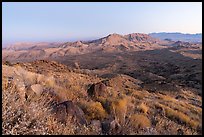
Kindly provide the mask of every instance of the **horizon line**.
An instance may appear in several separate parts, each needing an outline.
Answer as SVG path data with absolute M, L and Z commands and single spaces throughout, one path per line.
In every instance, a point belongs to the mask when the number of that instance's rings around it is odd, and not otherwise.
M 158 32 L 152 32 L 148 33 L 134 32 L 125 34 L 113 33 L 115 32 L 104 35 L 106 36 L 91 38 L 92 37 L 87 38 L 89 37 L 84 38 L 86 37 L 82 38 L 71 38 L 68 40 L 69 39 L 65 40 L 54 40 L 56 41 L 48 40 L 44 41 L 43 39 L 43 41 L 39 40 L 35 40 L 29 41 L 31 40 L 25 40 L 19 41 L 19 40 L 11 42 L 3 42 L 3 39 L 2 42 L 2 46 L 9 45 L 7 44 L 23 43 L 53 43 L 57 42 L 55 43 L 65 42 L 69 42 L 84 41 L 88 41 L 102 38 L 112 34 L 118 34 L 123 36 L 124 35 L 132 34 L 135 33 L 146 34 L 148 35 L 154 33 L 167 33 L 165 34 L 172 33 L 176 33 L 188 35 L 188 34 L 192 35 L 196 35 L 201 34 L 202 36 L 202 32 L 194 33 L 179 32 L 175 31 L 176 32 L 169 32 L 162 31 Z

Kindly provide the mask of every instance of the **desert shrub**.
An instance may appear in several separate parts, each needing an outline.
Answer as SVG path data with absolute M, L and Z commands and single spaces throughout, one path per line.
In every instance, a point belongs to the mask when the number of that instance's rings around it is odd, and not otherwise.
M 46 78 L 44 75 L 39 74 L 37 74 L 37 83 L 44 85 L 47 85 L 45 84 Z
M 56 92 L 55 93 L 61 100 L 62 101 L 69 100 L 73 100 L 75 97 L 75 95 L 70 91 L 66 89 L 56 86 L 55 88 L 50 88 L 54 91 L 52 92 Z
M 145 96 L 145 94 L 138 91 L 134 91 L 131 93 L 131 97 L 132 96 L 138 99 L 143 99 Z
M 76 124 L 74 121 L 75 121 L 75 118 L 68 117 L 66 123 L 68 124 L 62 124 L 57 122 L 53 117 L 49 117 L 46 124 L 47 124 L 48 132 L 46 132 L 50 135 L 89 135 L 94 134 L 93 128 L 87 127 L 83 125 Z
M 42 96 L 37 98 L 33 98 L 28 102 L 21 102 L 18 92 L 17 93 L 16 89 L 14 84 L 12 89 L 12 87 L 8 90 L 3 90 L 2 95 L 2 134 L 7 135 L 48 135 L 52 134 L 57 135 L 77 135 L 75 134 L 88 135 L 95 133 L 92 129 L 82 125 L 78 124 L 76 124 L 75 120 L 70 118 L 67 119 L 67 125 L 62 124 L 58 122 L 57 121 L 52 115 L 50 112 L 51 111 L 50 106 L 50 101 L 47 96 Z
M 148 110 L 149 110 L 148 106 L 143 103 L 141 103 L 137 108 L 139 111 L 145 114 L 147 114 Z
M 113 98 L 109 97 L 105 98 L 106 97 L 103 97 L 100 96 L 96 98 L 96 101 L 100 102 L 103 107 L 106 111 L 106 112 L 110 114 L 111 112 L 111 108 L 112 110 L 111 105 Z
M 22 69 L 21 71 L 21 75 L 23 80 L 26 85 L 30 85 L 37 84 L 37 74 L 32 72 L 28 72 L 28 71 Z
M 171 119 L 176 121 L 182 124 L 184 124 L 188 125 L 192 128 L 196 129 L 200 126 L 198 121 L 194 120 L 190 117 L 183 113 L 177 110 L 175 110 L 167 106 L 165 106 L 161 104 L 158 105 L 163 108 L 164 108 L 166 116 Z
M 190 117 L 189 117 L 183 113 L 176 110 L 174 110 L 170 108 L 168 108 L 166 107 L 165 109 L 167 117 L 178 120 L 180 122 L 188 123 L 190 121 Z
M 183 107 L 180 103 L 177 103 L 177 101 L 175 106 L 175 102 L 165 102 L 167 101 L 161 103 L 175 110 L 177 110 L 184 113 L 188 113 L 191 111 L 188 109 L 185 108 L 187 107 Z
M 183 113 L 179 111 L 171 109 L 172 108 L 166 108 L 165 111 L 166 109 L 166 113 L 167 117 L 171 118 L 178 121 L 178 122 L 186 124 L 192 127 L 193 128 L 197 128 L 199 124 L 198 122 L 190 118 L 190 117 Z
M 20 100 L 19 95 L 15 88 L 11 88 L 10 90 L 4 91 L 3 90 L 2 97 L 2 130 L 3 134 L 45 134 L 47 131 L 45 124 L 46 117 L 48 117 L 48 109 L 45 105 L 42 99 L 35 102 L 29 103 L 29 105 L 27 105 Z
M 107 117 L 108 115 L 104 108 L 103 107 L 100 102 L 86 102 L 88 103 L 83 103 L 85 104 L 81 105 L 84 112 L 85 112 L 85 116 L 86 115 L 88 120 L 92 120 L 96 119 L 97 120 L 101 120 Z
M 129 119 L 130 124 L 133 128 L 137 129 L 142 128 L 151 127 L 151 121 L 148 119 L 149 118 L 144 115 L 140 114 L 134 114 L 130 116 Z
M 51 87 L 55 87 L 56 85 L 55 78 L 53 76 L 49 76 L 51 77 L 46 78 L 45 84 L 47 85 L 45 86 Z
M 170 102 L 176 102 L 176 99 L 168 95 L 166 95 L 158 94 L 158 97 L 163 100 Z
M 107 98 L 100 96 L 95 99 L 103 105 L 106 103 L 107 99 Z
M 126 97 L 122 97 L 118 99 L 114 99 L 116 100 L 112 101 L 111 106 L 111 111 L 116 120 L 122 125 L 125 123 L 125 118 L 127 111 L 127 99 Z
M 185 103 L 181 102 L 186 105 L 183 105 L 188 108 L 188 110 L 189 108 L 191 112 L 197 114 L 202 114 L 202 109 L 203 108 L 197 107 L 189 103 Z

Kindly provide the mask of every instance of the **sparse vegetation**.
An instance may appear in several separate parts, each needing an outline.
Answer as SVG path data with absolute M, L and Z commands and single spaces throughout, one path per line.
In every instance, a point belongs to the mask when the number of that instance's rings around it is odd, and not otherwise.
M 91 75 L 81 74 L 81 69 L 77 72 L 63 70 L 66 69 L 57 63 L 48 63 L 48 61 L 41 65 L 38 61 L 36 66 L 31 64 L 21 63 L 15 66 L 9 66 L 3 65 L 2 88 L 3 103 L 2 109 L 3 113 L 2 118 L 2 122 L 3 134 L 54 134 L 59 135 L 84 134 L 88 135 L 97 134 L 153 134 L 176 134 L 177 127 L 181 128 L 184 134 L 201 134 L 202 122 L 199 120 L 202 119 L 202 98 L 190 90 L 179 92 L 169 92 L 163 91 L 155 92 L 151 92 L 139 86 L 136 80 L 125 75 L 118 75 L 113 77 L 107 78 L 108 82 L 104 84 L 102 89 L 99 85 L 98 96 L 90 96 L 87 91 L 91 84 L 95 83 L 99 83 L 105 79 Z M 84 119 L 85 119 L 89 122 L 85 125 L 75 122 L 78 120 L 68 115 L 60 115 L 67 120 L 64 124 L 58 121 L 53 115 L 51 110 L 58 104 L 71 99 L 81 109 L 82 109 L 85 115 Z M 35 94 L 31 87 L 33 85 L 38 85 L 44 90 L 40 95 Z M 183 94 L 184 98 L 180 99 L 177 94 Z M 60 109 L 61 113 L 59 114 L 64 114 L 63 105 Z M 109 132 L 104 132 L 104 128 L 108 128 Z M 104 96 L 100 92 L 100 91 L 106 91 Z M 60 72 L 56 71 L 60 67 Z M 108 124 L 104 127 L 103 123 Z M 52 64 L 52 67 L 46 67 L 50 65 Z
M 107 112 L 105 110 L 101 104 L 100 102 L 87 102 L 87 103 L 82 105 L 82 108 L 87 116 L 88 120 L 92 120 L 96 119 L 97 120 L 102 120 L 108 116 Z
M 130 119 L 130 124 L 136 129 L 144 128 L 149 127 L 151 127 L 151 122 L 145 115 L 141 114 L 134 114 L 130 116 L 129 121 Z
M 122 97 L 122 98 L 117 99 L 112 102 L 111 105 L 111 110 L 113 115 L 118 122 L 122 125 L 125 123 L 125 119 L 127 111 L 127 99 L 126 97 Z
M 143 103 L 142 103 L 138 106 L 138 110 L 143 113 L 146 114 L 147 114 L 149 108 L 148 107 L 148 106 Z
M 189 125 L 190 127 L 194 128 L 198 128 L 199 124 L 199 122 L 194 120 L 190 117 L 183 113 L 178 110 L 174 110 L 167 106 L 165 106 L 161 104 L 159 104 L 159 106 L 164 108 L 165 110 L 165 112 L 166 116 L 173 120 L 175 120 L 180 123 L 183 124 Z

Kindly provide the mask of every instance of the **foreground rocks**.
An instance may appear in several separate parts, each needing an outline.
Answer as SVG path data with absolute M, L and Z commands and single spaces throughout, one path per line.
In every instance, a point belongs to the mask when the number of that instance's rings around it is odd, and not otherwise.
M 107 94 L 108 93 L 107 88 L 105 84 L 101 82 L 97 82 L 99 83 L 93 84 L 91 85 L 87 92 L 88 92 L 88 95 L 93 97 L 97 97 L 101 96 L 105 97 Z
M 85 118 L 84 113 L 81 108 L 80 108 L 75 104 L 71 101 L 67 101 L 60 103 L 56 105 L 53 107 L 53 111 L 52 111 L 55 115 L 55 116 L 58 121 L 66 124 L 66 122 L 69 116 L 72 118 L 75 118 L 77 122 L 77 123 L 84 124 L 85 124 L 86 126 L 87 122 Z
M 37 95 L 41 95 L 43 91 L 43 87 L 39 84 L 35 84 L 31 86 L 31 88 Z

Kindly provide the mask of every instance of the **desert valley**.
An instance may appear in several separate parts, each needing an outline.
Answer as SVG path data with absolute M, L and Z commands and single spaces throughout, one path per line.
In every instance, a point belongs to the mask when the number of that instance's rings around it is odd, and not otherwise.
M 160 39 L 147 34 L 139 33 L 134 33 L 123 35 L 114 33 L 104 37 L 94 40 L 86 41 L 64 42 L 44 42 L 16 43 L 2 49 L 2 130 L 3 134 L 57 134 L 116 135 L 120 134 L 125 135 L 136 135 L 140 134 L 145 135 L 189 135 L 202 134 L 202 42 L 196 42 L 168 39 Z

